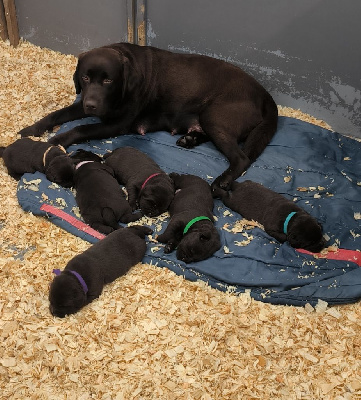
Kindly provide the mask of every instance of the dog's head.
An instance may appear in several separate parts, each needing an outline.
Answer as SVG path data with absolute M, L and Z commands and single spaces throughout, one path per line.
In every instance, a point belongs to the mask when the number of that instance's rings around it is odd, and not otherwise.
M 46 163 L 45 174 L 47 179 L 60 185 L 64 187 L 71 187 L 73 184 L 74 174 L 75 168 L 73 160 L 66 154 L 63 154 L 53 158 L 47 165 Z
M 221 247 L 221 243 L 218 231 L 213 224 L 206 224 L 201 227 L 188 232 L 183 237 L 177 248 L 176 255 L 179 260 L 189 263 L 204 260 L 212 256 Z
M 292 247 L 296 248 L 300 248 L 316 253 L 320 252 L 325 246 L 326 242 L 323 236 L 322 229 L 321 225 L 313 218 L 307 214 L 296 214 L 291 224 L 287 234 L 287 240 Z
M 138 200 L 139 206 L 144 215 L 151 217 L 155 217 L 167 211 L 174 197 L 174 185 L 172 181 L 167 174 L 159 174 L 144 185 L 140 192 Z
M 49 298 L 50 304 L 49 308 L 52 315 L 58 317 L 63 318 L 67 315 L 74 314 L 87 304 L 87 296 L 77 278 L 71 273 L 67 271 L 63 271 L 60 275 L 56 276 L 50 286 Z
M 77 163 L 83 161 L 92 161 L 99 162 L 99 164 L 102 160 L 102 157 L 90 151 L 87 151 L 83 149 L 79 149 L 72 153 L 71 153 L 70 157 Z
M 80 55 L 78 61 L 77 67 L 73 77 L 77 95 L 82 92 L 82 99 L 84 112 L 89 115 L 94 115 L 103 118 L 111 117 L 114 113 L 119 108 L 122 101 L 126 101 L 126 96 L 134 90 L 140 80 L 140 76 L 132 66 L 128 58 L 115 49 L 110 47 L 101 47 L 89 51 Z

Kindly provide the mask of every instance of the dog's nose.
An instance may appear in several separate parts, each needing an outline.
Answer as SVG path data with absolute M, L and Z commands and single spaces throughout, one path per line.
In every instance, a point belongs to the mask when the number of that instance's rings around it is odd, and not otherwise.
M 92 100 L 87 100 L 89 101 L 86 101 L 84 105 L 85 109 L 86 112 L 91 113 L 95 112 L 97 108 L 96 102 Z

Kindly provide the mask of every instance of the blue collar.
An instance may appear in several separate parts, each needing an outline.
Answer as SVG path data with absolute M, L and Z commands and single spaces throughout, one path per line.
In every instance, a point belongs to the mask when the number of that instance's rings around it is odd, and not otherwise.
M 289 213 L 284 222 L 283 229 L 284 234 L 288 235 L 287 234 L 287 229 L 289 222 L 291 219 L 296 213 L 297 212 L 293 212 Z

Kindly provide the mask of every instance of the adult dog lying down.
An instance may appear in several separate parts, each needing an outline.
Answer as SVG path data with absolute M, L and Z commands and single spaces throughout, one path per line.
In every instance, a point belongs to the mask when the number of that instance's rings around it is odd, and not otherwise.
M 166 130 L 174 134 L 184 135 L 176 141 L 181 147 L 191 148 L 206 141 L 211 140 L 229 161 L 229 167 L 212 184 L 226 189 L 257 158 L 267 145 L 276 131 L 278 114 L 276 105 L 271 96 L 255 79 L 239 68 L 224 61 L 201 55 L 178 54 L 156 48 L 125 43 L 119 43 L 94 49 L 80 55 L 74 78 L 76 93 L 82 93 L 81 101 L 52 113 L 32 125 L 20 131 L 22 137 L 31 135 L 38 136 L 58 125 L 91 115 L 99 117 L 102 122 L 97 124 L 79 126 L 52 138 L 51 143 L 65 146 L 91 139 L 100 139 L 135 132 L 142 134 L 153 131 Z M 242 149 L 237 145 L 243 141 Z

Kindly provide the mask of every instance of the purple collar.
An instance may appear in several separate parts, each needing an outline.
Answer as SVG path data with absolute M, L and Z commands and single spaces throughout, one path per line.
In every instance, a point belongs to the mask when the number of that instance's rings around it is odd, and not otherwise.
M 80 274 L 75 271 L 71 270 L 68 271 L 71 273 L 77 278 L 81 285 L 85 294 L 87 294 L 88 290 L 88 288 L 86 283 Z M 59 269 L 54 269 L 53 272 L 57 276 L 61 274 L 62 271 Z

